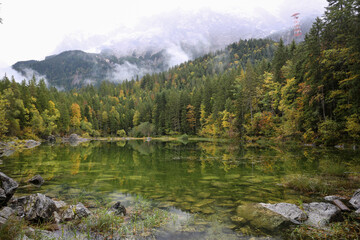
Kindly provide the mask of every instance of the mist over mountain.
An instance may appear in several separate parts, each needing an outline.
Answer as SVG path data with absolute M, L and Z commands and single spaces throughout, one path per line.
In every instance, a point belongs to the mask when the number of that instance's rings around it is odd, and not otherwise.
M 49 85 L 67 89 L 83 86 L 89 84 L 95 84 L 102 80 L 119 81 L 143 76 L 148 73 L 164 71 L 171 67 L 223 48 L 232 43 L 244 39 L 269 37 L 276 40 L 283 36 L 287 36 L 288 41 L 291 41 L 292 21 L 290 14 L 287 19 L 276 16 L 263 9 L 257 9 L 254 13 L 248 14 L 226 14 L 207 9 L 203 9 L 194 12 L 184 11 L 169 12 L 156 17 L 145 18 L 137 27 L 121 27 L 107 34 L 88 36 L 79 34 L 66 37 L 56 50 L 60 54 L 48 57 L 41 61 L 25 61 L 14 63 L 13 68 L 29 79 L 31 73 L 45 76 Z M 315 17 L 315 13 L 303 14 L 302 18 L 307 20 L 303 22 L 311 22 Z

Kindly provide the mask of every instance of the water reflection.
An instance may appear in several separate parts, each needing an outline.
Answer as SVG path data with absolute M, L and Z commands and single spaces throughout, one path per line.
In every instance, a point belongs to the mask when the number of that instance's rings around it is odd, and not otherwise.
M 271 146 L 264 148 L 246 148 L 233 144 L 227 144 L 211 142 L 189 142 L 185 144 L 177 142 L 145 142 L 137 141 L 103 142 L 96 141 L 84 143 L 76 147 L 67 145 L 42 145 L 37 148 L 24 151 L 3 159 L 2 171 L 16 179 L 23 186 L 18 190 L 19 194 L 41 192 L 53 197 L 75 200 L 85 199 L 96 202 L 107 202 L 126 197 L 139 195 L 155 201 L 158 207 L 166 208 L 175 207 L 189 213 L 198 213 L 205 219 L 216 219 L 226 224 L 231 228 L 237 227 L 231 220 L 237 206 L 243 204 L 253 202 L 292 202 L 297 203 L 299 199 L 306 200 L 305 196 L 299 196 L 298 192 L 285 189 L 281 184 L 283 178 L 290 174 L 301 174 L 306 173 L 314 175 L 328 173 L 341 175 L 345 172 L 354 172 L 359 171 L 360 156 L 356 152 L 336 149 L 306 148 L 291 146 Z M 26 184 L 27 180 L 36 174 L 40 174 L 46 182 L 40 189 Z

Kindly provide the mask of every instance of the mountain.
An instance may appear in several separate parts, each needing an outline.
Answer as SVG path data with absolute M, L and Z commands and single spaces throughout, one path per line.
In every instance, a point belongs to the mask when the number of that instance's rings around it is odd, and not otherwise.
M 138 56 L 134 54 L 130 56 L 118 57 L 107 52 L 104 52 L 100 54 L 88 53 L 78 50 L 66 51 L 59 54 L 46 57 L 44 60 L 40 61 L 31 60 L 18 62 L 11 67 L 27 78 L 31 78 L 32 74 L 44 76 L 50 85 L 66 89 L 81 87 L 88 84 L 96 84 L 103 80 L 119 81 L 133 77 L 137 75 L 143 75 L 147 73 L 164 71 L 169 67 L 166 63 L 166 56 L 163 51 L 153 53 L 149 51 L 142 55 Z
M 58 47 L 58 51 L 63 51 L 59 54 L 50 56 L 41 61 L 23 61 L 15 63 L 12 67 L 26 77 L 31 78 L 33 74 L 46 78 L 48 85 L 66 89 L 70 89 L 84 86 L 88 84 L 97 84 L 103 80 L 108 80 L 116 82 L 143 76 L 148 73 L 160 72 L 179 64 L 218 50 L 223 49 L 228 45 L 241 39 L 260 38 L 268 36 L 272 39 L 278 40 L 279 36 L 290 36 L 292 29 L 282 19 L 278 18 L 263 10 L 258 12 L 257 16 L 249 17 L 245 14 L 241 15 L 219 13 L 206 9 L 193 13 L 182 11 L 164 14 L 155 18 L 146 19 L 135 29 L 121 28 L 105 36 L 82 37 L 76 35 L 69 37 Z M 86 50 L 94 50 L 99 53 L 90 53 Z M 71 50 L 64 51 L 68 49 L 80 49 L 75 51 Z M 270 34 L 274 32 L 280 33 L 280 34 Z

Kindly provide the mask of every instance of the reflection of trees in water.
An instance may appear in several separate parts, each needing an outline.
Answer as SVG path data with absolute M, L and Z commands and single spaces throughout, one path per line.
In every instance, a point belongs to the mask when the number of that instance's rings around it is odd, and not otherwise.
M 359 164 L 359 157 L 356 152 L 311 148 L 285 147 L 245 148 L 227 143 L 204 142 L 200 143 L 190 142 L 186 145 L 176 142 L 144 142 L 140 141 L 104 142 L 96 141 L 74 147 L 67 145 L 41 146 L 31 150 L 27 150 L 4 159 L 3 169 L 5 173 L 19 176 L 24 182 L 37 173 L 42 175 L 46 181 L 43 191 L 49 191 L 56 186 L 66 186 L 70 189 L 85 189 L 106 195 L 114 191 L 142 195 L 162 201 L 171 201 L 185 208 L 197 210 L 196 204 L 203 203 L 198 195 L 213 199 L 215 205 L 230 204 L 234 199 L 252 201 L 259 198 L 273 200 L 287 198 L 280 186 L 276 186 L 285 175 L 306 172 L 318 174 L 331 172 L 335 173 L 354 170 Z M 204 202 L 205 209 L 210 212 L 208 205 Z M 249 195 L 255 199 L 250 200 Z
M 134 150 L 144 155 L 149 155 L 155 151 L 154 143 L 149 142 L 133 141 L 129 141 L 128 143 L 132 148 Z

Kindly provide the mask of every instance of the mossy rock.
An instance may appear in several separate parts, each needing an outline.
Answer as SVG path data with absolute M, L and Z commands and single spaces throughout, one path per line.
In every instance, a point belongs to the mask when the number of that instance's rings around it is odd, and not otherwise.
M 265 232 L 271 233 L 275 233 L 287 228 L 291 225 L 291 221 L 281 215 L 267 209 L 263 207 L 259 204 L 249 203 L 251 204 L 242 205 L 238 206 L 236 210 L 238 219 L 243 218 L 242 222 L 246 221 L 250 225 L 255 228 L 263 230 Z

